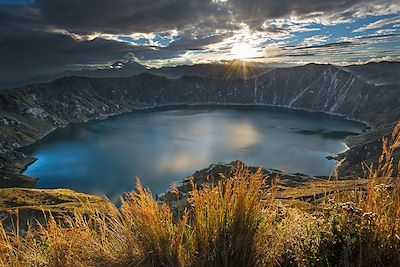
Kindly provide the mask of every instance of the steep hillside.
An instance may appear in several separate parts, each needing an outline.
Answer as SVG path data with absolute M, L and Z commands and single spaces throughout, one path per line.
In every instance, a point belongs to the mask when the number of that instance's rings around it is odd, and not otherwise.
M 366 122 L 374 126 L 389 125 L 400 119 L 400 90 L 395 86 L 377 86 L 367 83 L 351 73 L 331 65 L 308 64 L 304 66 L 281 69 L 274 69 L 250 79 L 236 78 L 221 79 L 186 76 L 179 79 L 171 79 L 146 73 L 127 78 L 97 78 L 67 77 L 45 84 L 37 84 L 0 92 L 0 169 L 19 173 L 32 159 L 13 149 L 35 142 L 53 129 L 66 126 L 68 123 L 103 118 L 107 116 L 131 111 L 136 109 L 178 104 L 234 104 L 269 105 L 337 114 L 352 119 Z M 359 153 L 352 157 L 351 171 L 359 171 L 360 162 L 367 160 L 375 161 L 380 151 L 367 151 L 367 154 Z M 365 136 L 370 143 L 372 137 L 378 144 L 382 135 L 370 134 Z M 343 172 L 349 175 L 348 169 Z
M 352 73 L 361 79 L 369 83 L 377 85 L 386 85 L 395 84 L 400 85 L 400 62 L 383 62 L 375 63 L 377 62 L 372 62 L 362 65 L 352 65 L 344 67 L 343 69 L 348 71 Z

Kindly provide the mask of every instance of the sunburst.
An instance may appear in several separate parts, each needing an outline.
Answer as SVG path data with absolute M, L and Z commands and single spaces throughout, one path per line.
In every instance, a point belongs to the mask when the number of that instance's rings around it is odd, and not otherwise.
M 257 49 L 249 44 L 245 43 L 238 43 L 234 44 L 231 50 L 231 54 L 236 58 L 234 59 L 248 59 L 253 58 L 257 56 Z

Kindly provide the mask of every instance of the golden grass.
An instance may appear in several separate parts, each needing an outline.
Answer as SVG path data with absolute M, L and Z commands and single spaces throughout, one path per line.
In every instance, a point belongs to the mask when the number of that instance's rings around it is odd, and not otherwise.
M 54 212 L 60 212 L 70 210 L 79 210 L 86 209 L 87 206 L 93 206 L 100 207 L 108 202 L 104 198 L 97 196 L 80 193 L 69 189 L 48 189 L 14 188 L 8 188 L 4 189 L 0 189 L 0 212 L 9 210 L 11 208 L 39 210 L 43 210 Z
M 17 223 L 12 229 L 0 226 L 0 265 L 7 266 L 400 266 L 400 177 L 392 177 L 394 168 L 400 168 L 392 160 L 393 152 L 400 147 L 400 122 L 390 138 L 384 139 L 382 156 L 377 166 L 368 166 L 368 180 L 338 181 L 317 182 L 297 188 L 282 190 L 277 181 L 269 182 L 261 175 L 261 170 L 251 174 L 247 168 L 239 168 L 233 178 L 223 179 L 215 184 L 200 187 L 194 184 L 185 209 L 175 212 L 166 204 L 160 204 L 153 198 L 152 194 L 137 181 L 137 190 L 128 193 L 124 198 L 120 209 L 107 202 L 107 209 L 91 206 L 78 210 L 58 220 L 50 215 L 45 222 L 22 233 Z M 305 195 L 310 207 L 305 209 L 287 204 L 291 201 L 300 201 Z M 179 203 L 179 193 L 174 186 L 173 190 Z

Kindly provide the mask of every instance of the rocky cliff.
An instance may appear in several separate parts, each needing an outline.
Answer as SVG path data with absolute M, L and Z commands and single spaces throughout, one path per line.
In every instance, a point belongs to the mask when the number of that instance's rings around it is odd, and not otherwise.
M 0 170 L 18 174 L 33 159 L 15 150 L 19 147 L 32 143 L 57 127 L 64 127 L 69 123 L 97 119 L 142 108 L 148 108 L 166 105 L 181 104 L 237 104 L 268 105 L 322 112 L 340 115 L 350 119 L 362 121 L 380 129 L 378 134 L 373 134 L 374 130 L 360 138 L 349 142 L 350 148 L 346 155 L 352 160 L 346 164 L 352 167 L 343 170 L 344 174 L 359 172 L 360 163 L 366 160 L 375 161 L 379 152 L 379 141 L 383 134 L 387 134 L 393 123 L 400 119 L 400 89 L 398 85 L 375 85 L 365 81 L 351 72 L 331 65 L 308 64 L 304 66 L 281 69 L 274 69 L 251 78 L 219 78 L 192 76 L 184 76 L 178 79 L 171 79 L 146 73 L 127 78 L 100 78 L 66 77 L 44 84 L 36 84 L 14 89 L 0 91 Z M 367 150 L 364 154 L 361 150 Z M 374 147 L 375 151 L 370 151 Z

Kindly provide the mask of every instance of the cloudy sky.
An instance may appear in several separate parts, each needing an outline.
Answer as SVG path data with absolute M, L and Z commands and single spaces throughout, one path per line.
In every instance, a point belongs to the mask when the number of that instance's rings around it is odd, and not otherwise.
M 241 59 L 272 63 L 305 63 L 312 62 L 323 63 L 346 64 L 385 60 L 400 60 L 400 0 L 191 0 L 0 0 L 0 81 L 6 83 L 70 69 L 91 68 L 105 66 L 119 60 L 134 60 L 149 66 L 157 66 L 187 64 L 235 59 Z

